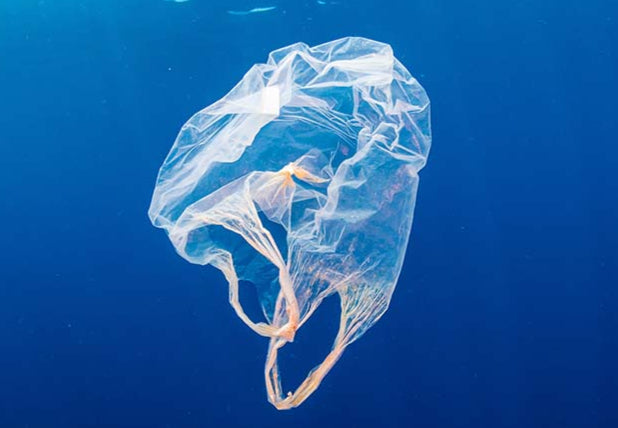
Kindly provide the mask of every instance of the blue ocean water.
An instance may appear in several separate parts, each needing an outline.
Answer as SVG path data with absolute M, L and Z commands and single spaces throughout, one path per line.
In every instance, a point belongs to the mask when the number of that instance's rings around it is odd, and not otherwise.
M 618 427 L 618 179 L 618 122 L 615 115 L 618 96 L 618 4 L 613 1 L 534 1 L 324 0 L 202 0 L 44 1 L 4 0 L 0 5 L 0 219 L 3 228 L 0 264 L 0 427 L 333 427 Z M 404 268 L 388 312 L 367 334 L 349 348 L 316 393 L 297 409 L 280 413 L 267 403 L 262 374 L 267 341 L 246 328 L 228 305 L 226 281 L 216 270 L 188 264 L 176 255 L 164 234 L 150 225 L 146 213 L 158 169 L 180 127 L 191 114 L 223 96 L 254 63 L 264 62 L 269 51 L 299 41 L 314 45 L 353 34 L 391 43 L 397 56 L 426 88 L 432 101 L 433 147 L 421 180 L 413 231 Z M 326 354 L 336 330 L 337 302 L 322 307 L 284 357 L 282 369 L 297 381 Z M 228 13 L 273 8 L 248 14 Z

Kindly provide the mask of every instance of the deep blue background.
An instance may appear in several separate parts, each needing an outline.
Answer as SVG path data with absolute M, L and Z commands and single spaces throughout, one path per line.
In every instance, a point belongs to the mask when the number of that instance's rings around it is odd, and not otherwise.
M 202 427 L 206 426 L 297 427 L 329 426 L 500 427 L 618 427 L 618 226 L 618 128 L 616 115 L 618 63 L 618 3 L 609 0 L 567 1 L 342 0 L 322 7 L 312 0 L 234 1 L 195 0 L 181 4 L 158 0 L 50 1 L 3 0 L 0 4 L 0 404 L 0 427 Z M 180 126 L 191 114 L 224 95 L 253 63 L 266 61 L 267 52 L 297 41 L 315 44 L 355 34 L 391 43 L 398 57 L 424 85 L 431 97 L 434 145 L 421 181 L 411 245 L 389 312 L 363 338 L 351 346 L 317 392 L 299 409 L 280 413 L 266 402 L 262 372 L 267 343 L 242 324 L 228 305 L 225 280 L 213 269 L 190 265 L 176 255 L 163 233 L 149 225 L 146 213 L 157 171 Z M 297 380 L 326 353 L 334 334 L 337 302 L 328 302 L 287 350 L 282 369 Z M 242 17 L 227 15 L 226 10 L 278 5 L 276 11 Z

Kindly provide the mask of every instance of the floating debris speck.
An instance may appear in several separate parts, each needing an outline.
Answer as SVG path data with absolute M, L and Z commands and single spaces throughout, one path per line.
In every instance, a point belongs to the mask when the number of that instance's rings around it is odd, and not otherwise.
M 261 13 L 271 11 L 276 9 L 278 7 L 274 6 L 270 6 L 266 7 L 258 7 L 248 10 L 240 11 L 232 10 L 228 10 L 227 13 L 231 15 L 240 16 L 242 16 L 257 13 Z

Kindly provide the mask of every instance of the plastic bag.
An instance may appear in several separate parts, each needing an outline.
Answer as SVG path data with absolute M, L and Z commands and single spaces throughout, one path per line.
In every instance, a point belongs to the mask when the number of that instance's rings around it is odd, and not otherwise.
M 425 164 L 430 145 L 429 101 L 422 87 L 393 55 L 390 45 L 352 36 L 314 47 L 299 43 L 271 52 L 267 63 L 255 65 L 228 95 L 194 115 L 182 128 L 159 173 L 149 213 L 154 225 L 165 229 L 178 253 L 190 262 L 220 268 L 229 283 L 229 299 L 238 316 L 257 333 L 270 338 L 265 371 L 268 398 L 279 410 L 295 407 L 304 401 L 318 386 L 345 348 L 375 323 L 386 310 L 401 269 L 411 227 L 418 182 L 418 172 Z M 294 392 L 283 393 L 277 363 L 278 350 L 291 340 L 327 295 L 338 294 L 341 302 L 340 327 L 329 355 L 308 376 Z M 254 322 L 245 313 L 239 302 L 239 279 L 255 284 L 266 322 Z

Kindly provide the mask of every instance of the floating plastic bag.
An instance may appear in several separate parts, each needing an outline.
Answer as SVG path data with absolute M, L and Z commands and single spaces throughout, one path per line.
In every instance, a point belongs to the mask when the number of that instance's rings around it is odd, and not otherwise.
M 210 264 L 221 270 L 229 283 L 229 301 L 240 318 L 257 333 L 270 338 L 265 370 L 268 400 L 280 410 L 299 406 L 318 386 L 346 348 L 376 322 L 386 310 L 400 272 L 411 227 L 418 182 L 418 172 L 425 164 L 430 145 L 429 101 L 422 87 L 393 55 L 390 45 L 352 36 L 314 47 L 299 43 L 271 52 L 267 63 L 255 65 L 228 95 L 194 115 L 182 128 L 159 173 L 149 213 L 154 225 L 165 229 L 178 253 L 193 264 Z M 338 293 L 341 305 L 338 333 L 328 357 L 308 374 L 296 391 L 283 394 L 277 362 L 278 352 L 293 337 L 327 296 Z M 245 313 L 239 301 L 239 279 L 255 284 L 266 322 L 254 322 Z

